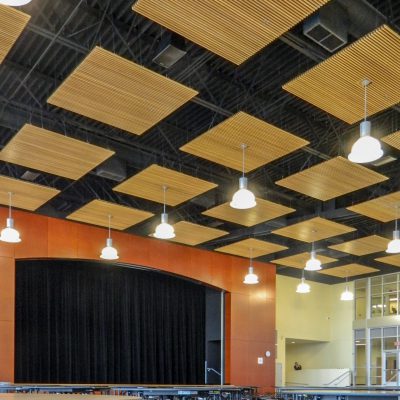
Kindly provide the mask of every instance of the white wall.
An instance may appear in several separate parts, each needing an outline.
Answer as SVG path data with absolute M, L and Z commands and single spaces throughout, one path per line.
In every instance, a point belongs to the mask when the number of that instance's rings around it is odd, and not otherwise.
M 336 368 L 353 368 L 353 342 L 352 338 L 353 302 L 346 302 L 340 301 L 340 294 L 345 289 L 345 284 L 329 285 L 312 282 L 308 282 L 311 286 L 311 292 L 307 294 L 299 294 L 295 292 L 299 279 L 277 275 L 276 292 L 276 318 L 277 340 L 277 361 L 283 364 L 283 375 L 292 370 L 294 362 L 297 361 L 302 364 L 303 369 Z M 286 344 L 286 338 L 314 341 L 316 343 L 308 343 Z

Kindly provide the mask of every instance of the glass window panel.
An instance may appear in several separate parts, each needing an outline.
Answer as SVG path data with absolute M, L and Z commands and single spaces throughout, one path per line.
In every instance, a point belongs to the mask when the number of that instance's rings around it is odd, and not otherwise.
M 394 283 L 388 283 L 383 285 L 383 292 L 386 293 L 390 293 L 397 292 L 397 282 L 392 282 Z
M 376 369 L 381 368 L 382 364 L 382 339 L 380 338 L 373 338 L 375 339 L 371 339 L 370 358 L 370 368 L 372 369 Z
M 371 295 L 381 295 L 382 291 L 382 285 L 374 285 L 376 286 L 371 286 Z
M 366 297 L 366 288 L 364 287 L 362 288 L 357 288 L 355 289 L 355 293 L 356 297 Z
M 382 297 L 380 296 L 372 296 L 371 299 L 371 317 L 378 317 L 382 316 L 382 311 L 384 307 L 383 308 L 384 305 L 382 303 Z
M 370 329 L 370 337 L 373 338 L 381 338 L 382 336 L 382 328 L 373 328 L 375 329 Z
M 356 289 L 362 288 L 366 288 L 367 284 L 367 279 L 360 279 L 355 281 L 355 285 Z
M 391 327 L 383 328 L 383 337 L 397 337 L 397 327 L 395 326 L 393 327 Z
M 379 277 L 375 277 L 371 278 L 371 285 L 381 285 L 382 281 L 382 276 L 377 276 Z
M 386 283 L 393 282 L 397 282 L 398 278 L 398 274 L 389 274 L 384 276 L 383 275 L 383 280 L 384 284 Z
M 370 381 L 371 385 L 381 385 L 382 383 L 381 369 L 371 368 L 370 373 Z
M 397 293 L 393 294 L 384 294 L 383 297 L 383 315 L 387 316 L 390 315 L 397 315 L 398 311 L 398 300 Z
M 366 364 L 366 343 L 365 339 L 359 339 L 361 340 L 356 340 L 355 347 L 355 362 L 356 372 L 362 370 L 363 372 L 361 376 L 365 378 Z
M 385 338 L 383 341 L 385 351 L 386 350 L 393 350 L 397 349 L 395 342 L 398 340 L 394 337 L 390 338 Z
M 354 337 L 356 340 L 359 339 L 365 339 L 366 335 L 366 331 L 363 329 L 358 329 L 360 330 L 355 330 L 354 333 Z
M 365 385 L 367 384 L 366 377 L 366 368 L 356 368 L 356 372 L 355 381 L 356 385 Z
M 356 320 L 366 319 L 366 298 L 364 297 L 356 297 L 355 302 L 355 312 Z

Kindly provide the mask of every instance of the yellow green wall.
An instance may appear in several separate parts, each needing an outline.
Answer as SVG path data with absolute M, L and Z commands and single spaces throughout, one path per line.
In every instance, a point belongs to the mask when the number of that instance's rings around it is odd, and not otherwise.
M 345 288 L 345 284 L 327 285 L 308 281 L 311 286 L 311 292 L 307 294 L 299 294 L 295 292 L 299 279 L 277 275 L 276 286 L 276 318 L 277 340 L 277 362 L 282 364 L 283 375 L 293 367 L 294 361 L 300 362 L 304 368 L 310 369 L 319 368 L 352 368 L 353 364 L 352 328 L 353 316 L 353 302 L 340 301 L 340 295 Z M 313 341 L 315 343 L 298 343 L 286 345 L 286 338 Z M 349 286 L 353 291 L 353 285 Z

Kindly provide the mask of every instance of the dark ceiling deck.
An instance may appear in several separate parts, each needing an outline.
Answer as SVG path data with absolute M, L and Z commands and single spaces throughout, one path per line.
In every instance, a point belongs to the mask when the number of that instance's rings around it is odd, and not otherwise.
M 4 146 L 25 122 L 30 122 L 116 151 L 116 156 L 126 164 L 128 177 L 153 163 L 162 165 L 219 183 L 219 188 L 169 211 L 171 221 L 185 220 L 228 230 L 230 235 L 205 244 L 199 247 L 211 249 L 245 238 L 254 237 L 289 246 L 289 250 L 258 259 L 266 261 L 309 250 L 311 245 L 270 234 L 271 230 L 317 215 L 355 227 L 358 232 L 318 242 L 316 246 L 323 254 L 341 259 L 328 267 L 356 262 L 378 268 L 384 273 L 397 271 L 397 268 L 375 262 L 380 253 L 365 257 L 357 257 L 329 250 L 328 245 L 375 233 L 390 237 L 394 223 L 383 224 L 345 210 L 351 204 L 399 189 L 400 159 L 373 169 L 390 177 L 389 181 L 325 203 L 274 185 L 276 180 L 337 155 L 347 156 L 352 142 L 358 133 L 358 125 L 350 126 L 283 91 L 280 87 L 290 79 L 328 57 L 328 53 L 302 35 L 299 25 L 238 67 L 191 43 L 187 43 L 188 55 L 167 70 L 151 62 L 164 32 L 164 28 L 132 12 L 132 0 L 33 0 L 30 4 L 20 9 L 33 16 L 28 26 L 0 67 L 0 146 Z M 49 105 L 45 102 L 52 93 L 83 59 L 96 44 L 198 90 L 199 96 L 140 137 Z M 310 141 L 309 146 L 258 169 L 248 175 L 251 186 L 258 196 L 296 208 L 297 212 L 289 216 L 248 228 L 206 217 L 200 212 L 228 200 L 236 188 L 239 174 L 235 171 L 179 151 L 182 145 L 239 110 L 247 112 Z M 127 231 L 148 236 L 158 221 L 162 205 L 113 192 L 116 183 L 91 173 L 76 182 L 41 172 L 35 181 L 62 190 L 61 194 L 39 209 L 38 213 L 63 218 L 91 200 L 97 198 L 156 212 L 156 217 Z M 400 1 L 348 0 L 375 14 L 377 24 L 384 20 L 395 30 L 400 31 Z M 400 108 L 394 107 L 371 118 L 376 135 L 382 136 L 400 128 Z M 12 164 L 0 163 L 1 174 L 19 178 L 27 169 Z M 309 279 L 330 283 L 341 280 L 313 273 Z M 300 270 L 278 267 L 278 273 L 299 277 Z M 386 153 L 399 157 L 395 150 L 385 147 Z M 364 20 L 361 14 L 354 25 Z M 358 38 L 350 35 L 350 42 Z

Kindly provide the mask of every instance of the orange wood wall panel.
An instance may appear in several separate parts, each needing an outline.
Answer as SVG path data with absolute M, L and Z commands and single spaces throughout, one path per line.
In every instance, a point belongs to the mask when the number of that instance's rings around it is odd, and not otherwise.
M 76 223 L 72 223 L 68 221 L 55 219 L 48 219 L 48 257 L 63 258 L 78 258 L 78 236 L 77 234 L 79 225 Z
M 242 385 L 252 385 L 264 388 L 272 388 L 274 384 L 274 357 L 264 358 L 267 349 L 273 354 L 275 333 L 275 266 L 268 264 L 255 262 L 254 267 L 260 278 L 260 284 L 253 286 L 243 285 L 243 279 L 248 269 L 248 260 L 230 255 L 207 251 L 192 247 L 113 231 L 112 235 L 115 247 L 119 250 L 120 262 L 157 269 L 188 277 L 222 289 L 226 291 L 225 338 L 225 374 L 227 383 Z M 99 260 L 100 250 L 104 247 L 107 234 L 106 229 L 64 220 L 59 220 L 22 211 L 14 211 L 14 219 L 23 239 L 22 243 L 16 245 L 0 243 L 0 259 L 6 267 L 0 269 L 0 290 L 5 293 L 0 295 L 0 310 L 5 310 L 0 318 L 0 381 L 13 381 L 14 365 L 14 334 L 15 258 L 62 258 Z M 5 208 L 0 208 L 0 220 L 5 222 L 6 212 Z M 257 357 L 263 357 L 264 362 L 261 366 L 257 364 Z
M 14 382 L 14 321 L 0 321 L 0 380 L 6 382 Z
M 15 293 L 15 263 L 14 258 L 0 257 L 0 321 L 14 322 L 15 318 L 15 309 L 14 305 Z

